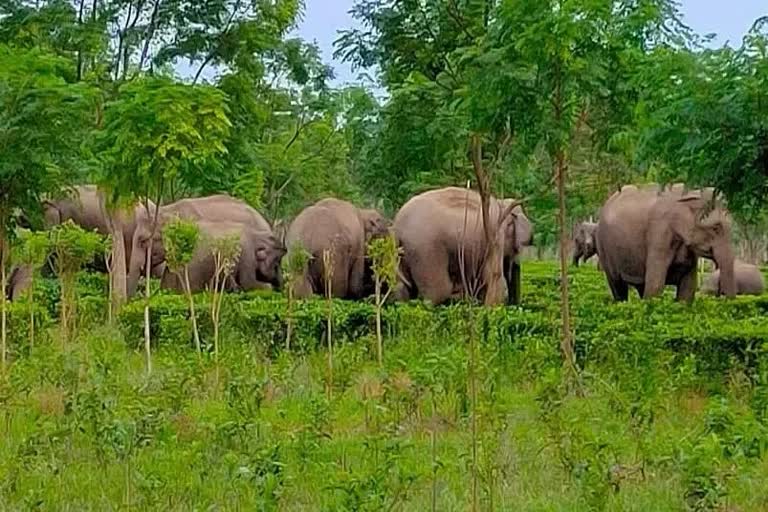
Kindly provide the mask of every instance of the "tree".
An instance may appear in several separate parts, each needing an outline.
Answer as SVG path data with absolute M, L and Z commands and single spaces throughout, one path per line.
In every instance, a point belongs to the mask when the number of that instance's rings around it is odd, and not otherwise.
M 100 156 L 104 173 L 101 180 L 112 193 L 111 201 L 142 202 L 154 234 L 158 228 L 159 209 L 150 207 L 150 200 L 158 205 L 171 184 L 179 183 L 191 186 L 203 180 L 202 172 L 210 173 L 217 170 L 216 158 L 226 152 L 224 144 L 230 129 L 225 96 L 219 90 L 206 86 L 191 86 L 174 83 L 165 79 L 150 78 L 134 81 L 121 87 L 118 98 L 107 105 L 104 114 L 104 127 L 98 137 L 97 152 Z M 152 243 L 152 237 L 146 247 L 145 330 L 145 349 L 147 360 L 147 370 L 151 373 L 151 348 L 149 316 L 150 283 Z
M 198 355 L 201 351 L 201 347 L 193 294 L 192 294 L 189 277 L 189 266 L 196 252 L 200 239 L 200 229 L 195 223 L 187 221 L 176 219 L 165 226 L 163 230 L 163 239 L 166 252 L 166 263 L 169 270 L 176 273 L 183 286 L 184 292 L 188 301 L 195 345 Z
M 387 129 L 407 131 L 401 143 L 383 146 L 389 152 L 380 159 L 416 168 L 421 177 L 424 161 L 433 168 L 426 173 L 456 182 L 458 176 L 474 173 L 484 197 L 494 185 L 506 194 L 517 192 L 504 170 L 516 165 L 541 175 L 539 197 L 556 185 L 561 261 L 562 311 L 562 351 L 567 367 L 575 368 L 569 318 L 567 260 L 566 249 L 569 238 L 567 207 L 568 172 L 580 139 L 586 135 L 595 149 L 617 150 L 617 134 L 625 133 L 644 85 L 634 81 L 647 53 L 659 45 L 676 45 L 685 40 L 686 30 L 679 24 L 675 3 L 669 0 L 528 0 L 472 2 L 399 2 L 393 5 L 380 0 L 359 0 L 352 12 L 363 22 L 363 28 L 345 33 L 339 41 L 339 53 L 360 66 L 377 65 L 392 96 L 388 108 L 405 108 L 399 116 L 403 123 Z M 532 157 L 542 157 L 538 169 L 529 165 Z M 424 156 L 403 158 L 410 150 Z M 501 170 L 490 175 L 492 166 Z
M 49 255 L 50 249 L 50 239 L 48 233 L 40 231 L 35 232 L 26 230 L 20 230 L 18 234 L 18 241 L 14 248 L 13 260 L 18 264 L 27 267 L 29 274 L 29 285 L 27 293 L 27 301 L 29 309 L 30 318 L 29 329 L 29 336 L 30 346 L 34 346 L 35 338 L 35 277 L 40 268 L 42 267 Z
M 659 48 L 650 57 L 642 79 L 647 82 L 654 81 L 654 87 L 647 89 L 638 112 L 640 159 L 656 171 L 660 181 L 682 180 L 695 186 L 715 186 L 727 196 L 730 209 L 749 224 L 759 222 L 765 211 L 764 205 L 768 195 L 768 16 L 757 20 L 738 50 L 727 47 L 713 50 Z
M 5 291 L 11 238 L 17 221 L 16 212 L 39 213 L 42 196 L 57 193 L 72 180 L 79 155 L 77 149 L 86 126 L 92 92 L 88 87 L 70 83 L 65 60 L 38 49 L 26 50 L 0 46 L 0 146 L 3 150 L 0 154 L 0 283 Z M 2 307 L 2 342 L 5 347 L 6 334 L 6 302 L 3 294 Z
M 54 254 L 54 266 L 61 283 L 60 325 L 65 339 L 71 339 L 75 331 L 76 312 L 77 302 L 75 281 L 77 274 L 87 262 L 93 261 L 94 256 L 105 253 L 105 239 L 96 232 L 89 232 L 74 224 L 71 219 L 64 223 L 53 227 L 49 232 L 51 249 Z
M 382 309 L 397 282 L 397 275 L 400 259 L 397 242 L 394 236 L 390 236 L 373 239 L 368 246 L 368 257 L 371 261 L 371 265 L 374 277 L 376 315 L 377 357 L 379 365 L 383 367 L 383 339 L 381 321 Z

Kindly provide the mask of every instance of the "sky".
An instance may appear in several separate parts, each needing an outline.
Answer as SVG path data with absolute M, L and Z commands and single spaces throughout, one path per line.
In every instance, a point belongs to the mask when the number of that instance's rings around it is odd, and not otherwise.
M 729 41 L 731 46 L 739 46 L 742 39 L 757 18 L 768 15 L 768 0 L 679 0 L 684 17 L 684 21 L 700 35 L 714 33 L 718 35 L 715 43 L 719 45 Z M 303 20 L 296 32 L 305 40 L 317 42 L 323 53 L 324 61 L 334 66 L 338 84 L 355 81 L 358 73 L 352 71 L 348 65 L 333 60 L 333 43 L 337 38 L 338 30 L 354 26 L 354 21 L 348 13 L 355 0 L 305 0 L 306 7 Z

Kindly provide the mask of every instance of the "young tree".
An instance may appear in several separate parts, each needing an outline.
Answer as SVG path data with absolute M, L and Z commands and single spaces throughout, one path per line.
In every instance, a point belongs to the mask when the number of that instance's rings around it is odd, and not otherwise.
M 287 325 L 286 332 L 286 350 L 290 350 L 293 328 L 293 307 L 295 299 L 295 285 L 298 280 L 302 278 L 304 271 L 311 256 L 307 250 L 300 246 L 294 245 L 288 253 L 286 257 L 282 259 L 281 263 L 287 297 L 287 304 L 286 321 Z
M 383 367 L 383 340 L 381 320 L 382 310 L 397 281 L 397 274 L 400 258 L 397 242 L 393 235 L 372 240 L 368 247 L 368 256 L 370 260 L 374 277 L 376 316 L 377 356 L 379 365 Z M 385 286 L 387 291 L 382 293 Z
M 188 301 L 195 345 L 198 355 L 201 351 L 201 346 L 195 308 L 194 299 L 191 289 L 189 277 L 189 266 L 196 252 L 200 238 L 200 228 L 193 222 L 176 219 L 166 225 L 163 231 L 163 238 L 166 254 L 166 262 L 167 268 L 176 274 L 182 283 L 184 291 Z
M 55 269 L 61 284 L 60 321 L 62 332 L 65 339 L 70 340 L 75 331 L 77 299 L 76 294 L 76 280 L 77 274 L 85 264 L 93 260 L 96 255 L 102 254 L 105 250 L 105 239 L 99 233 L 86 231 L 69 220 L 64 223 L 53 227 L 50 231 L 50 247 L 54 255 L 53 259 Z
M 51 246 L 50 238 L 48 232 L 37 232 L 25 230 L 20 230 L 18 234 L 19 239 L 14 248 L 13 260 L 18 264 L 23 265 L 29 274 L 29 279 L 27 293 L 27 301 L 29 309 L 29 336 L 30 346 L 34 346 L 35 338 L 35 303 L 34 299 L 36 282 L 35 281 L 36 274 L 44 264 L 49 255 Z
M 212 284 L 211 315 L 214 331 L 214 356 L 218 366 L 220 321 L 221 310 L 226 286 L 231 277 L 240 257 L 241 250 L 240 235 L 235 234 L 230 236 L 225 236 L 211 240 L 209 243 L 214 261 L 214 275 Z
M 218 169 L 215 159 L 225 151 L 224 142 L 230 130 L 225 97 L 221 92 L 211 87 L 183 85 L 159 78 L 147 78 L 128 83 L 121 88 L 116 100 L 107 105 L 104 114 L 104 127 L 98 137 L 97 152 L 100 156 L 104 172 L 102 180 L 107 189 L 113 192 L 112 203 L 121 198 L 133 204 L 140 201 L 152 226 L 152 233 L 157 236 L 159 208 L 151 208 L 151 202 L 159 204 L 172 183 L 193 184 L 201 180 L 202 169 L 209 173 Z M 152 373 L 149 307 L 152 243 L 153 235 L 146 246 L 146 275 L 144 329 L 147 372 Z

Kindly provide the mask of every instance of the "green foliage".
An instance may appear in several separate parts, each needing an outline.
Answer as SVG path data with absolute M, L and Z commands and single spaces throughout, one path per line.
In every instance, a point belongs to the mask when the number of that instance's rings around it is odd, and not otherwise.
M 105 253 L 105 238 L 95 232 L 86 231 L 69 219 L 65 223 L 54 226 L 49 232 L 49 246 L 55 255 L 57 274 L 74 276 L 87 263 L 91 262 L 94 257 Z
M 308 263 L 312 256 L 303 246 L 300 242 L 291 246 L 289 251 L 281 261 L 281 268 L 287 288 L 290 287 L 304 272 Z
M 179 272 L 187 266 L 192 261 L 198 246 L 200 239 L 200 231 L 198 226 L 193 222 L 176 219 L 165 224 L 163 230 L 163 240 L 166 256 L 166 261 L 168 268 L 175 272 Z
M 38 232 L 26 230 L 19 230 L 17 234 L 18 240 L 15 245 L 14 244 L 11 260 L 23 264 L 30 265 L 36 269 L 40 268 L 45 262 L 51 250 L 51 238 L 48 232 Z
M 74 169 L 80 157 L 78 150 L 88 124 L 86 120 L 91 108 L 92 90 L 82 85 L 70 84 L 66 61 L 39 49 L 24 50 L 0 45 L 0 119 L 4 128 L 0 131 L 0 146 L 5 148 L 0 156 L 0 239 L 13 229 L 13 215 L 19 208 L 31 216 L 40 211 L 40 200 L 45 195 L 58 193 L 75 177 Z
M 757 20 L 739 49 L 726 48 L 713 50 L 674 50 L 659 48 L 649 60 L 643 80 L 655 82 L 653 88 L 648 88 L 639 109 L 639 133 L 643 159 L 651 164 L 660 164 L 659 174 L 666 180 L 682 180 L 695 185 L 716 186 L 728 197 L 730 207 L 752 222 L 763 216 L 766 196 L 766 171 L 768 167 L 768 108 L 764 97 L 768 81 L 768 19 Z
M 97 150 L 105 171 L 102 179 L 116 197 L 159 200 L 173 184 L 194 185 L 206 179 L 205 169 L 210 173 L 212 159 L 225 152 L 224 141 L 230 130 L 225 98 L 221 92 L 211 87 L 176 84 L 165 79 L 153 78 L 128 83 L 121 88 L 117 99 L 107 105 L 104 115 L 104 130 L 99 134 Z
M 367 254 L 371 261 L 371 265 L 374 276 L 389 287 L 393 287 L 397 280 L 397 274 L 399 263 L 399 252 L 396 240 L 394 236 L 387 236 L 374 239 L 368 244 Z

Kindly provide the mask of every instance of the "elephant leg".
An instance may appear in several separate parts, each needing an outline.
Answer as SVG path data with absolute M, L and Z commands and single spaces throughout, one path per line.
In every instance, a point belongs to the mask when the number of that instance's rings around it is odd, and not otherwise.
M 572 262 L 574 266 L 578 267 L 580 262 L 580 258 L 582 257 L 582 253 L 579 247 L 574 252 L 572 260 Z
M 618 302 L 624 302 L 628 300 L 628 284 L 621 279 L 617 277 L 613 277 L 606 275 L 609 287 L 612 293 L 614 300 Z
M 513 305 L 521 305 L 521 267 L 519 261 L 514 261 L 508 265 L 507 279 L 508 299 L 508 304 Z
M 354 298 L 351 294 L 350 282 L 351 268 L 350 269 L 352 263 L 348 254 L 343 254 L 341 255 L 336 255 L 333 264 L 333 273 L 331 281 L 332 287 L 332 296 L 339 298 Z
M 184 290 L 181 279 L 176 273 L 172 272 L 168 269 L 166 269 L 160 279 L 160 285 L 161 289 L 173 290 L 180 291 Z
M 692 303 L 695 297 L 697 286 L 697 264 L 690 271 L 682 277 L 677 287 L 676 300 L 680 302 Z
M 236 276 L 236 281 L 242 291 L 248 291 L 258 289 L 260 284 L 257 280 L 256 275 L 256 269 L 257 265 L 255 252 L 253 248 L 247 247 L 241 255 L 237 265 Z
M 365 259 L 363 254 L 358 254 L 351 263 L 348 277 L 349 297 L 356 299 L 363 298 L 364 294 Z
M 662 295 L 666 282 L 668 271 L 674 257 L 674 253 L 668 249 L 658 249 L 650 248 L 645 267 L 644 289 L 643 298 L 650 298 Z
M 397 282 L 392 295 L 394 300 L 402 302 L 412 300 L 418 296 L 418 291 L 415 285 L 411 272 L 408 259 L 405 257 L 401 257 L 397 273 Z
M 416 263 L 411 269 L 413 280 L 422 297 L 436 305 L 444 303 L 454 297 L 454 286 L 449 273 L 449 259 L 448 254 L 443 251 L 430 251 L 419 255 L 419 257 L 415 259 Z
M 645 285 L 644 283 L 642 284 L 633 285 L 633 286 L 636 290 L 638 294 L 638 297 L 642 299 L 644 297 L 645 293 Z

